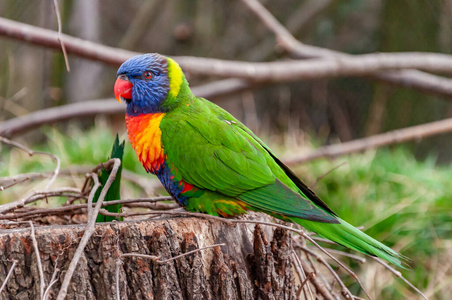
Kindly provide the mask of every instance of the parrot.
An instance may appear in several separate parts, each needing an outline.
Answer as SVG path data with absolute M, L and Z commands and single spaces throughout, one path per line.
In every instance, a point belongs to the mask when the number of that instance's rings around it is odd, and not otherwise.
M 234 217 L 251 211 L 262 212 L 284 221 L 298 224 L 310 231 L 341 245 L 367 255 L 378 257 L 402 268 L 405 257 L 341 219 L 304 183 L 279 159 L 271 149 L 248 128 L 224 109 L 209 101 L 194 95 L 179 64 L 171 58 L 155 53 L 136 55 L 127 60 L 118 68 L 114 91 L 117 101 L 126 103 L 125 122 L 129 139 L 138 159 L 148 173 L 155 174 L 169 194 L 188 211 L 223 217 Z

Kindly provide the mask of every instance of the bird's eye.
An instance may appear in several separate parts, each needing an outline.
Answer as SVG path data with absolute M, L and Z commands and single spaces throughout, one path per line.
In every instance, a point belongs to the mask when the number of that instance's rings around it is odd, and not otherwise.
M 149 71 L 145 71 L 143 75 L 145 79 L 151 79 L 153 75 L 152 72 Z

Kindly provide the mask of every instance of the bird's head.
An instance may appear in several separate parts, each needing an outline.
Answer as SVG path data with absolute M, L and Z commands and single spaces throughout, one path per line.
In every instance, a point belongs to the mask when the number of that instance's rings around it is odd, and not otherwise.
M 115 96 L 118 101 L 124 100 L 127 104 L 127 108 L 126 113 L 132 116 L 149 113 L 164 112 L 170 110 L 176 103 L 177 97 L 183 84 L 187 84 L 181 69 L 177 63 L 173 60 L 156 53 L 139 55 L 129 59 L 121 65 L 117 72 L 117 79 L 114 88 Z

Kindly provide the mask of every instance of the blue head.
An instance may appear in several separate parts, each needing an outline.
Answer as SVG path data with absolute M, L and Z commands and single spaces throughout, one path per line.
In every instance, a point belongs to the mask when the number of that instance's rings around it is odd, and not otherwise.
M 170 98 L 176 97 L 183 79 L 183 74 L 178 65 L 172 60 L 156 53 L 139 55 L 129 59 L 121 65 L 117 72 L 117 80 L 115 86 L 115 95 L 118 100 L 125 100 L 127 104 L 126 113 L 132 116 L 151 113 L 164 112 L 166 106 L 164 104 Z

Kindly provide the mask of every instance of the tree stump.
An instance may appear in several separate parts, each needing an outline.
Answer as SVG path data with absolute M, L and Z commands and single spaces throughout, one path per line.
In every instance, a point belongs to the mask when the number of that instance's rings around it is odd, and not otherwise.
M 292 266 L 290 246 L 290 234 L 283 230 L 251 225 L 239 224 L 232 226 L 220 221 L 191 218 L 168 218 L 159 220 L 129 221 L 97 224 L 95 231 L 85 249 L 72 278 L 66 299 L 117 299 L 116 284 L 116 265 L 119 255 L 130 252 L 158 256 L 162 260 L 202 247 L 220 243 L 227 245 L 196 252 L 166 263 L 160 263 L 140 257 L 123 257 L 119 272 L 119 287 L 121 299 L 295 299 L 297 287 Z M 0 229 L 0 281 L 3 283 L 15 259 L 17 263 L 1 295 L 1 299 L 40 299 L 40 279 L 37 261 L 32 241 L 30 228 Z M 57 267 L 57 281 L 50 289 L 50 299 L 54 299 L 58 292 L 66 270 L 84 231 L 84 226 L 79 225 L 35 227 L 35 232 L 47 287 Z

